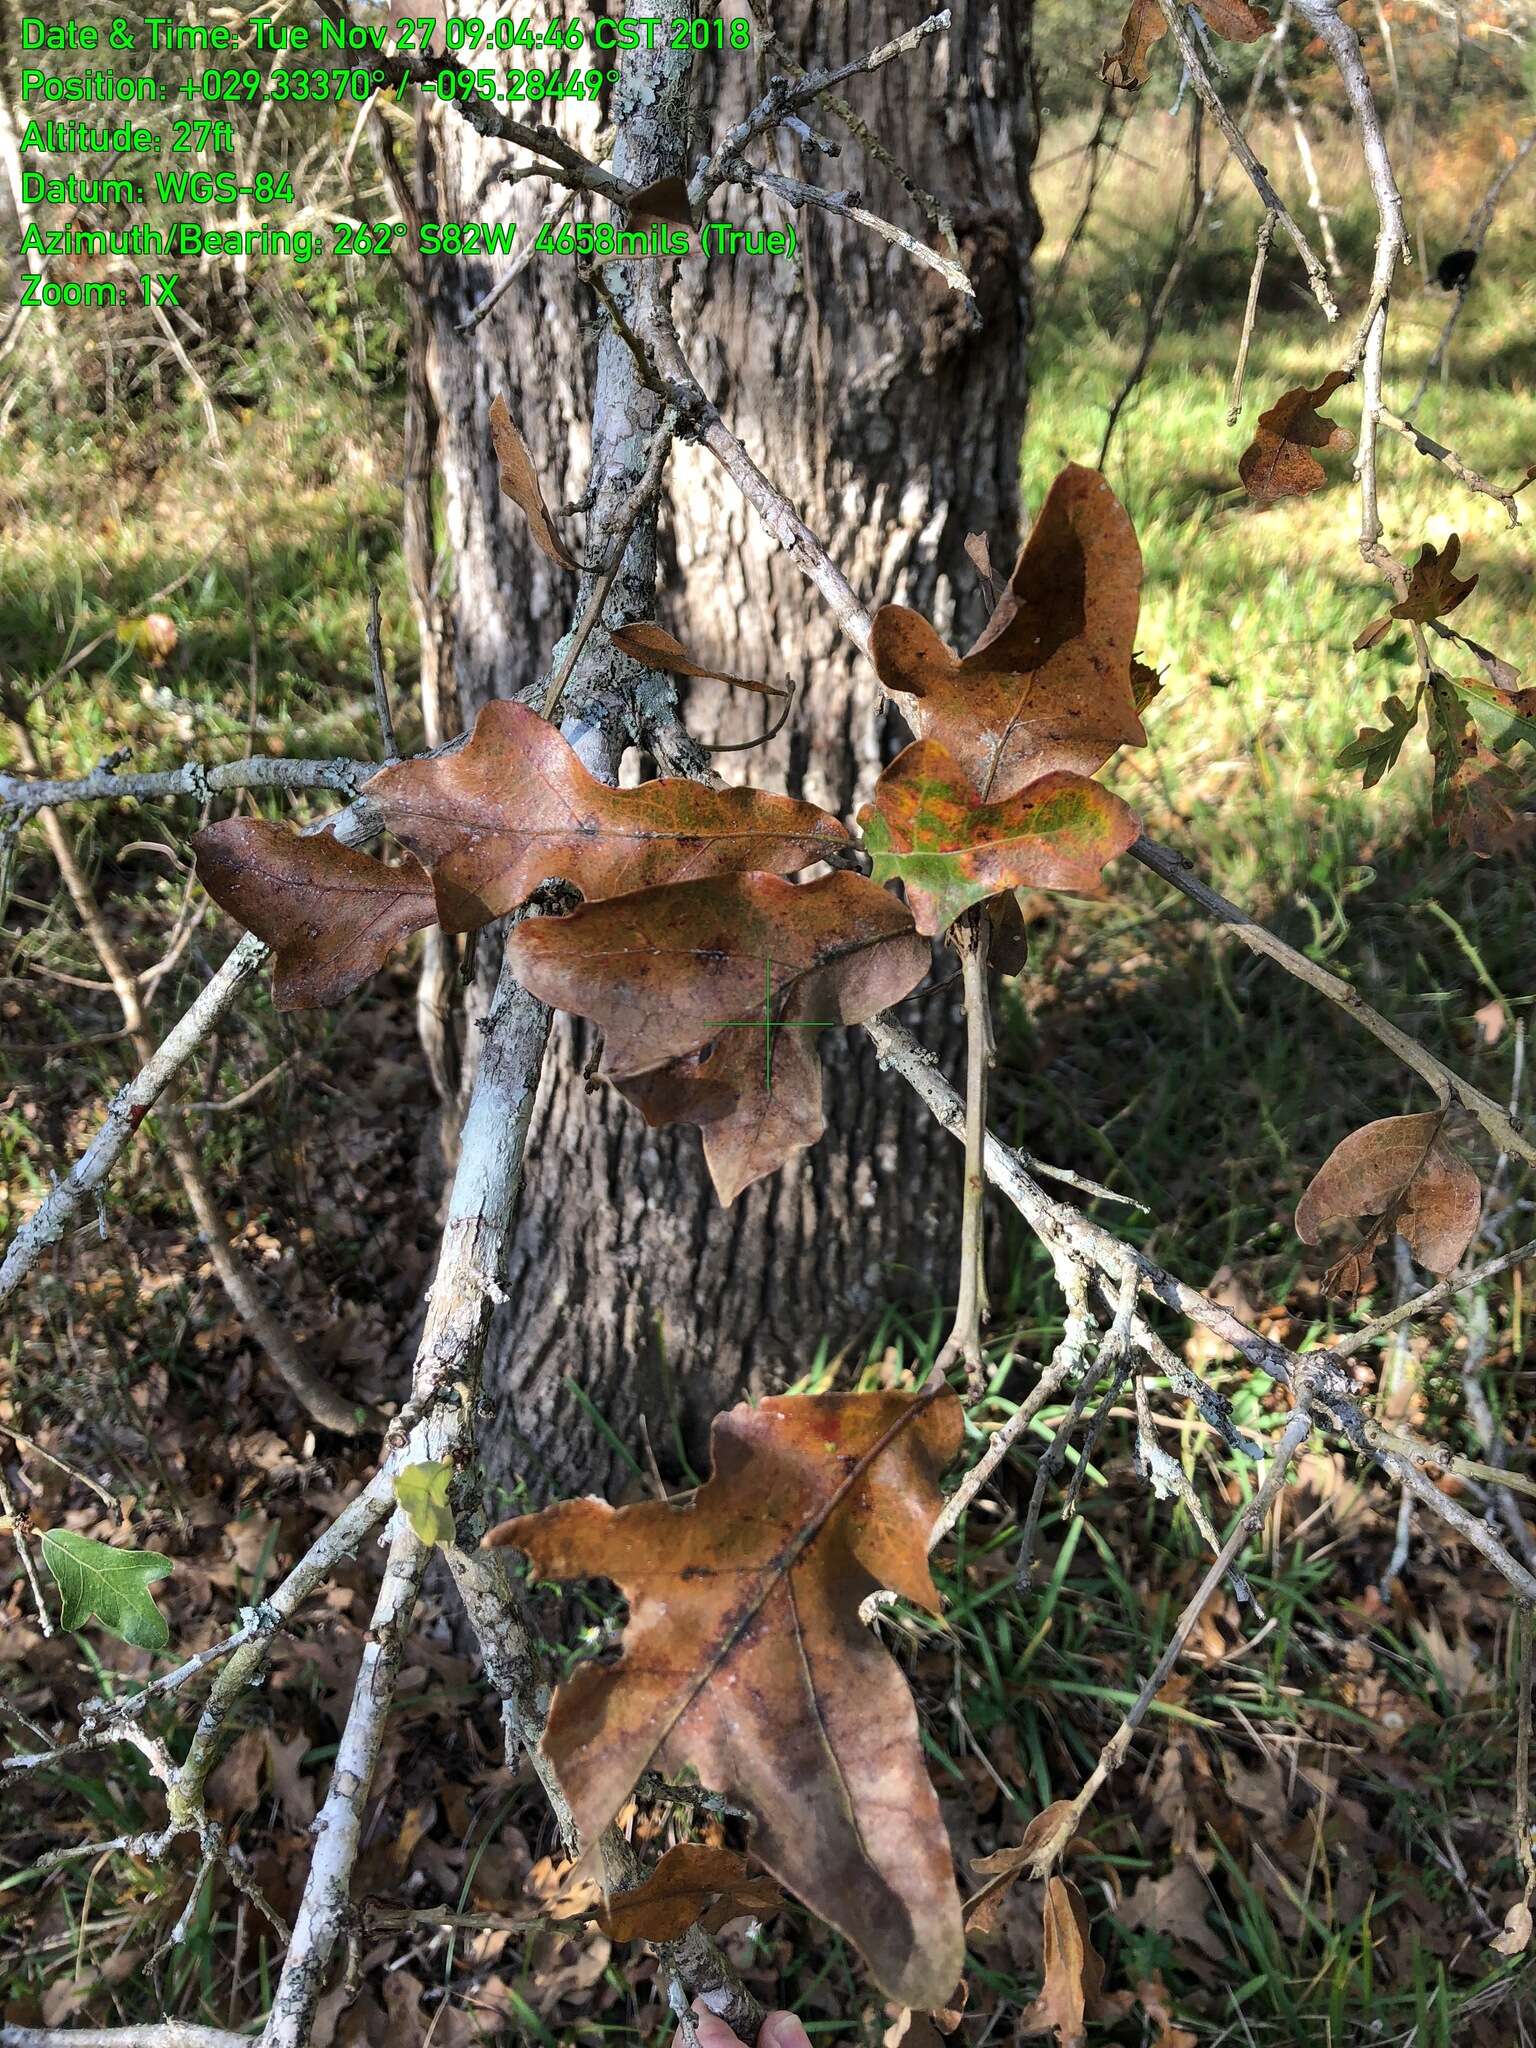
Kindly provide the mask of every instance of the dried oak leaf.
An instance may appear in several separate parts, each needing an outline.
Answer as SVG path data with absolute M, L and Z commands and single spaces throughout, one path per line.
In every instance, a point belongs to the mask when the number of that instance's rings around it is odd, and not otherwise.
M 712 1475 L 686 1505 L 648 1502 L 615 1510 L 597 1499 L 574 1500 L 503 1525 L 486 1540 L 521 1548 L 544 1578 L 608 1577 L 624 1592 L 630 1610 L 617 1663 L 583 1665 L 556 1690 L 543 1741 L 584 1840 L 596 1839 L 645 1769 L 694 1767 L 704 1785 L 730 1793 L 754 1818 L 753 1852 L 791 1892 L 855 1943 L 886 1995 L 923 2010 L 945 2005 L 963 1967 L 963 1935 L 947 1834 L 924 1762 L 913 1703 L 898 1665 L 858 1617 L 861 1600 L 883 1587 L 937 1613 L 926 1542 L 940 1504 L 937 1481 L 962 1439 L 956 1398 L 891 1392 L 774 1398 L 717 1416 L 712 1431 Z
M 1481 1196 L 1477 1174 L 1442 1135 L 1443 1114 L 1433 1111 L 1376 1120 L 1343 1138 L 1314 1176 L 1296 1207 L 1296 1231 L 1304 1243 L 1316 1244 L 1325 1229 L 1356 1218 L 1388 1218 L 1386 1226 L 1401 1233 L 1417 1261 L 1435 1274 L 1454 1270 L 1479 1221 Z M 1340 1263 L 1340 1291 L 1357 1292 L 1360 1269 L 1379 1239 L 1382 1226 L 1377 1225 L 1359 1251 Z
M 390 952 L 410 934 L 436 921 L 431 880 L 413 857 L 392 868 L 325 834 L 303 835 L 269 820 L 230 819 L 205 827 L 191 840 L 198 876 L 216 903 L 274 950 L 274 1000 L 279 1010 L 335 1005 L 379 969 Z
M 1167 31 L 1167 22 L 1155 0 L 1132 0 L 1116 49 L 1104 52 L 1101 61 L 1101 78 L 1111 87 L 1123 90 L 1137 90 L 1147 81 L 1149 52 Z
M 521 433 L 511 416 L 504 399 L 499 394 L 491 404 L 489 419 L 498 464 L 501 491 L 526 515 L 532 537 L 546 557 L 564 569 L 575 571 L 579 566 L 560 538 L 543 495 L 531 454 Z
M 972 904 L 1021 886 L 1103 896 L 1102 868 L 1135 840 L 1140 825 L 1128 806 L 1091 779 L 1066 772 L 1052 772 L 999 802 L 979 804 L 961 767 L 940 743 L 926 739 L 907 747 L 881 775 L 872 803 L 859 817 L 877 883 L 901 880 L 919 932 L 938 936 Z
M 968 654 L 958 657 L 919 613 L 900 605 L 881 606 L 872 623 L 869 652 L 884 688 L 916 699 L 908 717 L 920 738 L 937 740 L 960 763 L 981 801 L 998 801 L 1057 769 L 1091 776 L 1121 744 L 1144 745 L 1146 735 L 1136 710 L 1132 672 L 1142 561 L 1131 520 L 1100 473 L 1070 464 L 1053 483 L 991 620 Z
M 780 1888 L 770 1880 L 750 1877 L 746 1857 L 735 1850 L 698 1843 L 677 1843 L 667 1850 L 641 1885 L 611 1896 L 597 1917 L 604 1932 L 616 1941 L 662 1941 L 679 1937 L 700 1918 L 716 1897 L 736 1908 L 736 1914 L 769 1911 L 781 1901 Z
M 1059 1840 L 1072 1815 L 1072 1801 L 1054 1801 L 1028 1824 L 1018 1844 L 972 1861 L 971 1869 L 988 1880 L 965 1904 L 964 1921 L 968 1934 L 994 1933 L 1002 1906 L 1017 1879 L 1025 1875 L 1039 1879 L 1070 1845 Z
M 655 1128 L 688 1122 L 701 1127 L 705 1159 L 719 1200 L 728 1207 L 744 1189 L 782 1167 L 797 1153 L 818 1143 L 825 1127 L 820 1056 L 811 1031 L 798 1029 L 792 1028 L 743 1028 L 722 1032 L 712 1047 L 656 1070 L 614 1083 Z
M 698 1051 L 721 1035 L 762 1037 L 796 1023 L 842 1024 L 860 1021 L 909 992 L 929 969 L 929 947 L 915 933 L 910 915 L 896 899 L 863 876 L 839 871 L 802 886 L 759 873 L 674 884 L 579 907 L 566 917 L 529 920 L 509 936 L 508 948 L 520 981 L 544 1002 L 594 1019 L 604 1031 L 603 1075 L 628 1080 Z
M 1455 570 L 1460 548 L 1459 536 L 1453 533 L 1439 551 L 1429 542 L 1422 544 L 1417 561 L 1410 568 L 1407 594 L 1391 611 L 1395 618 L 1423 623 L 1446 616 L 1464 602 L 1479 580 L 1477 573 L 1469 578 L 1457 577 Z
M 781 698 L 789 694 L 784 689 L 766 682 L 737 676 L 697 662 L 673 635 L 654 621 L 636 620 L 612 631 L 609 636 L 616 648 L 645 667 L 665 673 L 721 682 L 759 694 Z
M 1113 88 L 1135 90 L 1146 82 L 1148 53 L 1166 31 L 1167 22 L 1155 0 L 1133 0 L 1116 49 L 1105 53 L 1101 63 L 1101 77 Z M 1207 27 L 1227 39 L 1242 42 L 1255 42 L 1273 31 L 1274 22 L 1263 8 L 1247 4 L 1247 0 L 1201 0 L 1200 14 Z
M 1021 2035 L 1055 2032 L 1060 2048 L 1083 2048 L 1088 2020 L 1115 2020 L 1129 2011 L 1135 1999 L 1129 1991 L 1106 1996 L 1103 1991 L 1104 1964 L 1092 1947 L 1085 1905 L 1075 1885 L 1057 1876 L 1048 1882 L 1043 1917 L 1044 1980 L 1039 1998 L 1019 2016 L 1018 2029 Z
M 1450 840 L 1482 858 L 1517 850 L 1529 843 L 1536 830 L 1536 819 L 1524 807 L 1527 787 L 1517 769 L 1481 743 L 1462 692 L 1468 685 L 1435 678 L 1430 685 L 1429 743 L 1433 760 L 1432 821 L 1446 829 Z
M 497 700 L 483 706 L 468 744 L 453 753 L 393 765 L 374 777 L 368 787 L 388 826 L 431 870 L 439 920 L 447 931 L 471 930 L 519 906 L 545 880 L 562 878 L 590 900 L 638 891 L 661 882 L 752 870 L 782 873 L 808 865 L 849 838 L 839 821 L 809 803 L 750 789 L 715 789 L 685 778 L 666 778 L 628 789 L 612 788 L 593 777 L 560 733 L 524 704 Z
M 1353 437 L 1333 421 L 1322 417 L 1318 409 L 1342 386 L 1351 381 L 1351 372 L 1331 371 L 1314 390 L 1301 385 L 1285 392 L 1271 409 L 1260 415 L 1254 440 L 1239 460 L 1239 475 L 1253 502 L 1266 506 L 1283 498 L 1305 496 L 1326 486 L 1329 474 L 1311 452 L 1315 449 L 1343 450 L 1353 446 Z

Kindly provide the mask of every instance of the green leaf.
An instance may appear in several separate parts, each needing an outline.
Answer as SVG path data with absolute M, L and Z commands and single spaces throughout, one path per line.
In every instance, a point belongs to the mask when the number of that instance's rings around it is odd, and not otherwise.
M 1370 788 L 1395 766 L 1406 738 L 1414 729 L 1417 722 L 1417 703 L 1411 710 L 1395 694 L 1385 700 L 1382 709 L 1388 720 L 1388 728 L 1383 731 L 1361 727 L 1356 738 L 1337 755 L 1335 765 L 1346 770 L 1357 767 L 1363 769 L 1362 787 Z
M 397 1474 L 394 1483 L 395 1498 L 418 1538 L 428 1545 L 443 1545 L 453 1543 L 456 1533 L 455 1517 L 449 1502 L 449 1490 L 455 1475 L 453 1466 L 439 1462 L 424 1462 L 407 1467 Z
M 1536 747 L 1536 720 L 1526 714 L 1519 706 L 1533 695 L 1528 691 L 1516 693 L 1504 691 L 1478 678 L 1448 678 L 1453 688 L 1464 698 L 1480 732 L 1499 753 L 1505 752 L 1518 741 Z
M 60 1591 L 62 1628 L 74 1632 L 94 1617 L 109 1631 L 135 1647 L 147 1650 L 163 1650 L 169 1642 L 169 1628 L 148 1590 L 150 1583 L 172 1575 L 173 1561 L 155 1553 L 119 1549 L 68 1530 L 49 1529 L 40 1534 L 42 1556 Z
M 861 811 L 859 820 L 877 884 L 901 881 L 919 934 L 937 936 L 970 906 L 1018 887 L 1064 890 L 1092 897 L 1103 896 L 1102 868 L 1133 841 L 1140 826 L 1125 804 L 1092 780 L 1068 771 L 1053 771 L 997 802 L 982 802 L 960 766 L 937 741 L 924 740 L 911 745 L 882 773 L 872 804 Z

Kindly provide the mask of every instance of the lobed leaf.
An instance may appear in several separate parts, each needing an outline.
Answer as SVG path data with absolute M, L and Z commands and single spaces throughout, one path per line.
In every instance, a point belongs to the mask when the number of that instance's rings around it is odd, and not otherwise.
M 204 827 L 191 841 L 198 876 L 216 903 L 274 950 L 274 1001 L 280 1010 L 323 1007 L 338 1003 L 380 968 L 390 953 L 410 934 L 436 921 L 432 881 L 412 857 L 393 868 L 325 834 L 302 834 L 272 821 L 240 818 Z
M 597 1499 L 571 1501 L 503 1525 L 486 1540 L 523 1549 L 541 1575 L 556 1580 L 600 1576 L 616 1582 L 630 1606 L 617 1663 L 583 1665 L 557 1689 L 542 1743 L 588 1841 L 616 1814 L 643 1771 L 693 1766 L 704 1785 L 730 1793 L 754 1819 L 753 1849 L 778 1880 L 861 1950 L 882 1990 L 904 2004 L 928 2009 L 945 2004 L 963 1967 L 962 1925 L 947 1836 L 923 1756 L 913 1704 L 900 1668 L 858 1615 L 864 1597 L 883 1587 L 937 1613 L 926 1542 L 940 1503 L 937 1480 L 960 1446 L 960 1404 L 947 1393 L 875 1393 L 774 1398 L 715 1418 L 711 1476 L 686 1505 L 648 1502 L 615 1510 Z
M 1120 44 L 1112 51 L 1105 52 L 1101 64 L 1101 77 L 1115 89 L 1136 90 L 1147 81 L 1147 59 L 1152 48 L 1167 30 L 1167 23 L 1156 0 L 1133 0 L 1121 32 Z M 1259 40 L 1273 31 L 1275 23 L 1263 8 L 1248 4 L 1248 0 L 1201 0 L 1200 15 L 1208 28 L 1227 39 L 1245 43 Z
M 1296 1210 L 1295 1227 L 1303 1243 L 1316 1244 L 1327 1229 L 1355 1218 L 1389 1218 L 1389 1227 L 1401 1233 L 1418 1262 L 1440 1275 L 1453 1271 L 1477 1227 L 1482 1199 L 1477 1174 L 1442 1135 L 1443 1113 L 1432 1111 L 1377 1120 L 1351 1133 L 1335 1148 L 1306 1188 Z M 1373 1249 L 1382 1231 L 1379 1224 L 1353 1259 L 1358 1268 Z M 1358 1291 L 1352 1285 L 1338 1291 Z
M 1064 890 L 1095 897 L 1103 895 L 1102 868 L 1136 839 L 1139 823 L 1123 801 L 1084 776 L 1053 772 L 999 802 L 980 805 L 958 764 L 937 741 L 920 741 L 907 748 L 881 775 L 872 804 L 859 814 L 866 844 L 874 857 L 873 878 L 877 883 L 901 880 L 919 932 L 937 936 L 974 903 L 1018 887 Z
M 713 1899 L 739 1913 L 768 1911 L 781 1902 L 780 1888 L 770 1880 L 749 1876 L 746 1856 L 728 1848 L 685 1842 L 669 1847 L 642 1884 L 611 1897 L 597 1917 L 603 1931 L 616 1941 L 664 1941 L 678 1938 L 703 1916 Z
M 172 1575 L 173 1560 L 155 1553 L 120 1549 L 67 1529 L 46 1529 L 40 1535 L 41 1555 L 60 1592 L 62 1628 L 68 1633 L 79 1629 L 94 1617 L 110 1632 L 134 1647 L 150 1651 L 165 1649 L 169 1641 L 169 1627 L 148 1589 L 150 1584 Z
M 871 625 L 870 654 L 885 689 L 917 699 L 908 716 L 919 737 L 936 740 L 958 761 L 983 801 L 1001 800 L 1056 769 L 1091 776 L 1121 744 L 1143 745 L 1146 735 L 1136 708 L 1133 659 L 1142 569 L 1140 551 L 1128 516 L 1101 474 L 1070 464 L 1054 481 L 989 623 L 968 654 L 958 658 L 922 616 L 903 605 L 882 606 Z
M 859 1021 L 908 993 L 929 969 L 929 948 L 916 936 L 910 915 L 896 899 L 864 877 L 840 871 L 803 886 L 760 873 L 673 884 L 580 907 L 566 917 L 529 920 L 510 935 L 508 945 L 519 978 L 541 1001 L 596 1020 L 604 1032 L 603 1074 L 622 1081 L 699 1051 L 725 1031 L 762 1031 L 766 1018 L 840 1024 Z
M 1475 587 L 1479 579 L 1477 574 L 1465 579 L 1454 574 L 1460 548 L 1459 536 L 1453 533 L 1438 551 L 1431 542 L 1422 544 L 1418 558 L 1410 568 L 1407 594 L 1390 609 L 1394 618 L 1425 623 L 1445 616 L 1459 607 Z
M 593 901 L 659 885 L 748 870 L 783 873 L 808 865 L 849 840 L 844 826 L 813 804 L 752 789 L 714 789 L 686 778 L 666 778 L 628 789 L 614 789 L 594 778 L 558 730 L 522 703 L 497 700 L 483 706 L 468 744 L 452 754 L 396 764 L 376 775 L 367 786 L 389 829 L 430 867 L 439 921 L 451 932 L 473 929 L 521 905 L 542 882 L 561 878 Z
M 1322 416 L 1318 409 L 1341 387 L 1351 381 L 1352 373 L 1334 370 L 1313 390 L 1301 385 L 1285 392 L 1273 407 L 1260 415 L 1254 440 L 1239 460 L 1239 475 L 1253 502 L 1265 506 L 1283 498 L 1309 495 L 1327 485 L 1329 474 L 1311 451 L 1315 449 L 1340 450 L 1353 446 L 1353 437 L 1333 421 Z

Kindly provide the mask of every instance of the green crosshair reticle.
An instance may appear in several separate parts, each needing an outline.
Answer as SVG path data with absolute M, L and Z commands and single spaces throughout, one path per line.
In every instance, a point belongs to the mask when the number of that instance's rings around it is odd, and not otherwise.
M 761 1024 L 756 1020 L 708 1020 L 714 1029 L 762 1030 L 764 1035 L 764 1071 L 766 1092 L 772 1094 L 772 1060 L 773 1034 L 777 1030 L 837 1028 L 841 1020 L 774 1020 L 772 1013 L 772 960 L 770 955 L 764 962 L 765 981 Z

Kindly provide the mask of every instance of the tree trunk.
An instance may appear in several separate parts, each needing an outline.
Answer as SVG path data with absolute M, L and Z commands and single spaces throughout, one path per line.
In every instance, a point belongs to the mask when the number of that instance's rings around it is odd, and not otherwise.
M 828 1131 L 820 1146 L 722 1210 L 708 1186 L 694 1129 L 653 1132 L 616 1096 L 587 1089 L 583 1027 L 557 1020 L 533 1135 L 519 1231 L 488 1353 L 486 1379 L 500 1410 L 486 1433 L 492 1472 L 542 1498 L 623 1478 L 597 1415 L 632 1446 L 645 1428 L 664 1472 L 701 1459 L 709 1417 L 742 1393 L 776 1390 L 828 1353 L 865 1342 L 886 1302 L 953 1299 L 960 1158 L 908 1091 L 885 1082 L 860 1037 L 824 1045 Z M 1028 182 L 1036 139 L 1028 0 L 955 0 L 953 29 L 845 89 L 860 118 L 949 217 L 977 293 L 978 319 L 945 281 L 875 234 L 818 210 L 789 215 L 773 195 L 727 186 L 711 211 L 742 227 L 795 225 L 799 260 L 746 255 L 685 262 L 672 302 L 695 371 L 759 463 L 819 531 L 861 595 L 916 604 L 954 637 L 976 631 L 987 607 L 962 545 L 968 532 L 990 533 L 995 559 L 1008 561 L 1016 538 L 1034 216 Z M 569 258 L 534 255 L 490 314 L 466 337 L 459 326 L 497 281 L 484 264 L 442 265 L 429 280 L 430 371 L 453 567 L 451 661 L 465 722 L 485 698 L 527 691 L 569 618 L 572 583 L 530 546 L 524 525 L 499 496 L 486 413 L 505 391 L 554 505 L 577 498 L 587 482 L 591 353 Z M 676 446 L 663 507 L 658 614 L 695 652 L 730 671 L 796 685 L 793 717 L 766 747 L 716 757 L 725 775 L 806 796 L 849 818 L 906 734 L 811 592 L 701 449 Z M 505 156 L 445 111 L 432 118 L 436 218 L 517 218 L 527 236 L 560 196 L 535 179 L 509 187 L 493 179 Z M 782 131 L 751 154 L 793 178 L 862 192 L 862 204 L 936 245 L 921 205 L 824 106 L 810 109 L 813 128 L 842 147 L 831 164 Z M 775 0 L 781 45 L 806 69 L 850 61 L 899 33 L 915 16 L 902 0 Z M 783 60 L 758 49 L 695 58 L 692 158 L 753 104 Z M 763 700 L 700 683 L 684 704 L 689 729 L 703 742 L 741 741 L 763 730 Z M 905 1011 L 949 1064 L 960 1042 L 956 993 L 950 987 Z M 637 613 L 614 601 L 611 622 Z

